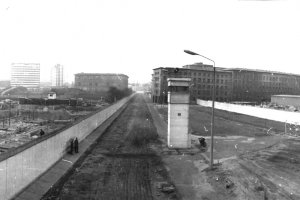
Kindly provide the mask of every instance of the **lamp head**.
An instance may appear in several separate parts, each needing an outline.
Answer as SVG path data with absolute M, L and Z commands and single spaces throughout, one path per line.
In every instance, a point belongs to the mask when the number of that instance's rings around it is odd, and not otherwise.
M 185 53 L 192 55 L 200 55 L 196 53 L 189 50 L 184 50 Z

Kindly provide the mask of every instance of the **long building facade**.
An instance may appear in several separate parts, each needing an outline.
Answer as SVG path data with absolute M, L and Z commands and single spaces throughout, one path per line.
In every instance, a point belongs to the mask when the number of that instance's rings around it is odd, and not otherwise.
M 277 72 L 260 70 L 256 70 L 240 68 L 224 68 L 216 67 L 215 81 L 216 91 L 215 100 L 223 102 L 236 101 L 242 101 L 257 102 L 270 101 L 272 95 L 285 94 L 300 95 L 300 75 Z M 191 65 L 187 65 L 180 68 L 161 67 L 153 69 L 152 80 L 152 101 L 158 103 L 166 103 L 167 101 L 166 97 L 167 91 L 166 79 L 173 77 L 191 78 L 190 95 L 191 101 L 195 101 L 197 99 L 210 100 L 212 99 L 213 85 L 213 66 L 200 63 L 198 63 Z
M 256 70 L 240 68 L 232 68 L 227 71 L 231 71 L 233 75 L 233 99 L 236 101 L 246 101 L 257 102 L 270 101 L 272 95 L 279 95 L 283 94 L 290 95 L 300 95 L 300 75 L 271 71 L 260 70 Z
M 10 82 L 12 87 L 22 86 L 28 88 L 38 88 L 40 85 L 40 64 L 38 63 L 12 63 L 11 68 L 11 82 Z
M 128 88 L 128 76 L 123 74 L 105 73 L 77 73 L 79 74 L 75 74 L 75 87 L 81 89 L 88 91 L 108 91 L 110 87 L 114 87 L 120 90 L 124 90 Z

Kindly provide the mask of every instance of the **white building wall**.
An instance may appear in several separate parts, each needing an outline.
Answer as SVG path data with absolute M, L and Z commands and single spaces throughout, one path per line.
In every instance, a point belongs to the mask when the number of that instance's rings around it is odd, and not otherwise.
M 13 87 L 22 86 L 28 88 L 34 88 L 39 87 L 40 83 L 40 64 L 38 63 L 12 63 L 11 68 L 11 86 Z

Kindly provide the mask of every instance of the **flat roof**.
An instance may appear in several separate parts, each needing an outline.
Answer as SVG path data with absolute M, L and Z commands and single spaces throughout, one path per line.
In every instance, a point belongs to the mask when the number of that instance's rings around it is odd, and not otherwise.
M 245 71 L 254 72 L 269 73 L 279 74 L 288 75 L 300 76 L 299 74 L 288 73 L 284 72 L 272 71 L 265 70 L 255 69 L 239 68 L 225 68 L 222 70 L 229 71 Z
M 287 73 L 285 72 L 272 71 L 257 69 L 239 68 L 231 68 L 215 67 L 217 72 L 225 72 L 242 71 L 255 72 L 277 74 L 286 75 L 299 76 L 300 78 L 300 74 Z M 192 65 L 186 65 L 181 68 L 177 67 L 161 67 L 155 68 L 152 70 L 163 69 L 173 69 L 177 68 L 181 70 L 189 70 L 206 71 L 212 71 L 213 67 L 208 67 L 200 69 L 190 68 L 185 68 L 185 66 L 194 66 Z M 196 66 L 198 65 L 193 65 Z M 208 69 L 209 68 L 211 69 Z
M 124 76 L 128 77 L 128 76 L 124 74 L 114 73 L 86 73 L 80 72 L 82 73 L 77 73 L 73 75 L 81 75 L 96 76 Z
M 171 69 L 169 70 L 174 69 L 178 68 L 178 69 L 191 70 L 189 69 L 177 67 L 156 67 L 158 68 L 154 68 L 153 70 L 162 69 Z
M 180 70 L 193 71 L 191 70 L 200 71 L 206 71 L 213 72 L 213 67 L 209 68 L 211 69 L 205 68 L 198 69 L 194 68 L 186 68 L 183 66 L 182 68 L 176 67 L 161 67 L 155 68 L 152 70 L 165 69 L 170 70 L 178 68 Z M 219 72 L 230 73 L 230 71 L 224 70 L 226 68 L 218 67 L 214 67 L 216 68 L 216 72 Z

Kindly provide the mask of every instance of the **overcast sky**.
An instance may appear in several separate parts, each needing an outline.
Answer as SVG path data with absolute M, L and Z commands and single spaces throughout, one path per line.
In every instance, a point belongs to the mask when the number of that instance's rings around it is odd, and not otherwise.
M 66 78 L 68 82 L 74 81 L 74 73 L 84 72 L 105 73 L 123 73 L 129 76 L 129 82 L 151 82 L 152 68 L 163 67 L 180 67 L 184 65 L 199 62 L 210 64 L 210 62 L 199 57 L 186 54 L 182 50 L 188 49 L 213 59 L 218 67 L 239 67 L 287 72 L 300 74 L 300 0 L 292 0 L 260 1 L 238 0 L 123 0 L 0 0 L 0 64 L 1 68 L 0 79 L 10 80 L 10 65 L 14 62 L 36 62 L 41 64 L 41 81 L 50 81 L 50 68 L 58 63 L 64 65 Z

